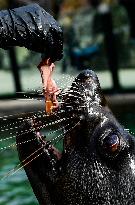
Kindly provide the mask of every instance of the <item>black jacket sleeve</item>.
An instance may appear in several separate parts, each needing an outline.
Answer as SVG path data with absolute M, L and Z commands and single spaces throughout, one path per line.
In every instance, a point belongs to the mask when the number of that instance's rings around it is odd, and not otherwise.
M 49 57 L 54 61 L 59 60 L 62 58 L 63 50 L 63 33 L 58 23 L 53 17 L 37 4 L 30 4 L 30 5 L 17 8 L 13 9 L 3 10 L 0 11 L 0 47 L 6 49 L 7 49 L 12 46 L 16 46 L 25 47 L 30 50 L 38 52 L 43 54 L 44 57 Z

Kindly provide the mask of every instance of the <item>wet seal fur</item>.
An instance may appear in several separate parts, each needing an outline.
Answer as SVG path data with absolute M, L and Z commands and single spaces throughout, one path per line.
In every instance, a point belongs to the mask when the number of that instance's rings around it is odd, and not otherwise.
M 30 153 L 37 152 L 31 157 L 35 159 L 25 166 L 25 170 L 34 192 L 38 200 L 40 205 L 114 205 L 135 205 L 135 138 L 126 131 L 118 122 L 107 106 L 106 101 L 102 93 L 98 79 L 95 73 L 90 70 L 85 70 L 78 75 L 67 92 L 63 94 L 63 103 L 59 110 L 52 116 L 44 118 L 44 120 L 37 119 L 37 123 L 45 124 L 49 121 L 53 121 L 58 119 L 62 119 L 58 126 L 63 126 L 64 149 L 62 153 L 60 153 L 48 142 L 40 136 L 39 132 L 35 131 L 30 122 L 26 122 L 25 125 L 22 125 L 21 132 L 22 138 L 18 135 L 17 140 L 19 157 L 22 163 L 26 162 L 28 156 L 32 154 Z M 28 134 L 24 130 L 31 130 Z M 33 139 L 36 140 L 29 142 L 27 141 Z M 40 125 L 38 125 L 39 131 L 40 129 Z M 26 141 L 28 143 L 22 143 Z

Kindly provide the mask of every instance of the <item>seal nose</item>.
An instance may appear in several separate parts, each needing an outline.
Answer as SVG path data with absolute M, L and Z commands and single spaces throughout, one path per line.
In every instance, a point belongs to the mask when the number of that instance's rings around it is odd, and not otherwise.
M 83 71 L 77 76 L 77 80 L 83 82 L 84 82 L 95 77 L 95 73 L 91 70 L 88 69 Z

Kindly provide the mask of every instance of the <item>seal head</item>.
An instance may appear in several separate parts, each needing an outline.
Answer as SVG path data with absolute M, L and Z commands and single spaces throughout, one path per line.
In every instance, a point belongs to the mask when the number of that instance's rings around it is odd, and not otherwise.
M 63 103 L 60 109 L 55 116 L 52 117 L 52 122 L 55 118 L 62 119 L 59 125 L 63 126 L 64 148 L 63 152 L 58 154 L 58 152 L 53 146 L 47 147 L 47 141 L 36 140 L 29 143 L 18 145 L 18 149 L 21 162 L 28 156 L 36 150 L 41 149 L 43 153 L 25 167 L 25 170 L 34 192 L 40 204 L 71 205 L 114 205 L 118 204 L 121 205 L 134 204 L 135 200 L 135 138 L 126 131 L 119 123 L 108 108 L 106 101 L 102 93 L 98 79 L 95 73 L 90 70 L 86 70 L 79 74 L 72 84 L 70 89 L 63 94 Z M 33 131 L 30 124 L 26 123 L 27 129 L 32 131 L 27 134 L 23 133 L 23 140 L 34 138 L 39 139 L 36 132 Z M 46 120 L 46 121 L 50 120 L 51 116 Z M 17 141 L 20 139 L 18 136 Z

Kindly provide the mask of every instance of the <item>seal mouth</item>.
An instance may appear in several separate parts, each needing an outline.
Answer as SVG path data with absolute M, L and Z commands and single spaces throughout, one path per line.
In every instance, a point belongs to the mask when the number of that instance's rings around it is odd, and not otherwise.
M 64 118 L 62 112 L 58 113 L 61 114 L 61 119 L 59 119 L 59 127 L 58 124 L 56 129 L 55 125 L 53 129 L 51 128 L 51 132 L 48 132 L 49 129 L 49 127 L 45 127 L 45 129 L 44 130 L 40 129 L 40 131 L 36 131 L 36 137 L 41 147 L 42 145 L 43 150 L 45 153 L 48 152 L 54 155 L 57 160 L 60 160 L 63 154 L 66 153 L 67 149 L 67 148 L 72 147 L 72 146 L 75 142 L 76 135 L 76 131 L 81 128 L 81 123 L 84 119 L 84 116 L 82 115 L 81 114 L 79 118 L 78 115 L 74 113 L 74 110 L 68 110 L 67 116 Z M 46 134 L 47 132 L 50 134 Z M 52 124 L 54 123 L 55 124 L 53 121 Z M 51 127 L 51 125 L 49 126 Z M 65 115 L 65 112 L 64 113 Z M 57 121 L 58 123 L 58 120 Z
M 62 102 L 57 110 L 53 109 L 55 110 L 49 115 L 48 116 L 48 121 L 47 119 L 44 123 L 44 119 L 40 124 L 38 121 L 38 126 L 37 124 L 38 129 L 35 129 L 36 139 L 37 137 L 38 142 L 43 148 L 44 152 L 51 152 L 58 160 L 61 159 L 62 155 L 66 152 L 67 148 L 74 144 L 74 138 L 76 130 L 80 128 L 81 124 L 84 119 L 84 115 L 82 113 L 82 108 L 80 105 L 80 101 L 82 98 L 80 93 L 75 91 L 75 86 L 72 90 L 72 87 L 68 92 L 62 91 L 64 92 L 60 93 L 60 97 L 62 98 Z
M 62 156 L 62 154 L 55 146 L 51 144 L 51 141 L 44 139 L 46 138 L 42 135 L 40 134 L 42 133 L 38 132 L 36 134 L 38 141 L 41 145 L 43 147 L 43 151 L 46 152 L 47 151 L 51 153 L 56 156 L 57 159 L 60 160 Z
M 61 92 L 59 97 L 61 98 L 61 102 L 58 110 L 54 110 L 54 112 L 48 118 L 49 121 L 52 116 L 51 124 L 50 122 L 50 127 L 54 125 L 54 132 L 51 133 L 56 133 L 56 135 L 56 136 L 51 137 L 43 135 L 45 134 L 48 128 L 46 125 L 45 130 L 44 134 L 41 129 L 36 135 L 39 143 L 43 146 L 45 151 L 48 150 L 54 153 L 57 158 L 60 159 L 62 155 L 62 154 L 66 152 L 68 147 L 69 148 L 74 147 L 76 144 L 77 135 L 84 123 L 84 122 L 88 120 L 86 119 L 88 115 L 90 107 L 92 107 L 95 103 L 99 105 L 101 102 L 100 86 L 96 75 L 93 71 L 89 70 L 85 70 L 78 75 L 73 82 L 69 90 Z M 57 145 L 60 141 L 62 149 L 60 149 Z M 60 133 L 57 134 L 55 129 L 60 130 Z M 57 129 L 55 126 L 57 123 Z

